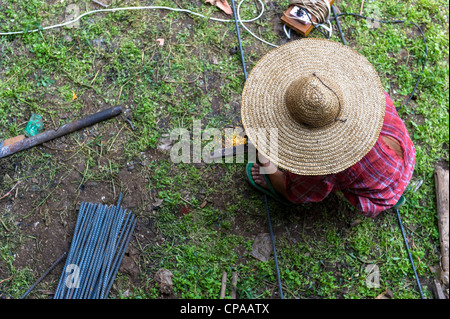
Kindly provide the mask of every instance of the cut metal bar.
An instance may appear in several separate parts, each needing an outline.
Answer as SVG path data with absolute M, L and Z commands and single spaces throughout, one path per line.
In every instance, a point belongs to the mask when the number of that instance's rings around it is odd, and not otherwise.
M 65 252 L 48 268 L 34 284 L 22 295 L 20 299 L 24 299 L 31 291 L 34 287 L 40 283 L 48 274 L 51 270 L 59 264 L 66 255 L 66 252 Z
M 99 235 L 99 239 L 98 244 L 94 253 L 94 256 L 91 267 L 89 270 L 89 275 L 85 282 L 86 286 L 84 293 L 79 298 L 89 298 L 93 292 L 93 287 L 94 287 L 104 259 L 104 255 L 103 253 L 107 243 L 107 234 L 109 233 L 109 229 L 107 226 L 111 224 L 111 221 L 114 216 L 107 210 L 106 212 L 105 221 L 103 225 L 101 233 Z
M 69 254 L 71 259 L 66 261 L 67 266 L 69 262 L 76 265 L 80 268 L 79 284 L 78 288 L 68 287 L 64 280 L 67 277 L 65 273 L 61 276 L 60 281 L 55 294 L 55 299 L 101 299 L 107 298 L 113 282 L 116 276 L 136 223 L 136 219 L 135 215 L 119 206 L 114 206 L 100 205 L 82 203 L 80 207 L 79 214 L 73 239 Z M 122 194 L 120 194 L 118 204 L 120 205 Z
M 87 214 L 84 226 L 85 227 L 81 227 L 78 235 L 79 237 L 77 241 L 77 245 L 74 252 L 74 257 L 71 263 L 75 265 L 80 268 L 80 263 L 83 256 L 83 252 L 87 249 L 89 238 L 92 231 L 92 226 L 95 220 L 95 212 L 98 205 L 92 204 L 90 208 L 86 213 Z M 68 287 L 67 291 L 64 298 L 72 298 L 75 289 L 78 289 L 74 287 Z
M 109 269 L 111 266 L 112 257 L 114 257 L 114 252 L 110 254 L 106 253 L 106 247 L 105 249 L 103 267 L 100 276 L 103 280 L 98 282 L 93 290 L 92 299 L 102 298 L 106 298 L 107 294 L 105 295 L 104 291 L 107 284 L 107 279 L 104 279 L 109 277 Z M 114 220 L 119 220 L 123 224 L 123 219 L 126 212 L 120 206 L 122 198 L 122 193 L 119 197 L 118 203 L 114 212 Z M 118 230 L 120 231 L 121 224 L 118 224 Z M 116 247 L 114 251 L 118 251 L 117 250 L 117 244 Z M 120 217 L 116 217 L 117 214 Z M 119 240 L 120 242 L 120 237 Z
M 80 230 L 83 226 L 87 217 L 86 212 L 91 208 L 92 204 L 88 203 L 81 203 L 78 217 L 70 250 L 68 255 L 66 259 L 65 265 L 63 269 L 63 273 L 54 296 L 54 299 L 58 299 L 65 290 L 66 286 L 63 282 L 66 278 L 65 271 L 70 264 L 71 264 L 78 242 Z
M 96 266 L 97 266 L 96 270 L 95 279 L 92 284 L 90 284 L 89 294 L 85 298 L 92 299 L 98 299 L 96 295 L 98 288 L 104 281 L 104 274 L 107 263 L 109 257 L 106 253 L 107 248 L 111 245 L 111 236 L 113 236 L 113 226 L 114 222 L 117 218 L 116 213 L 117 215 L 117 207 L 113 207 L 108 210 L 108 214 L 110 218 L 109 223 L 105 227 L 104 238 L 104 242 L 102 246 L 102 250 L 101 257 L 98 261 Z
M 123 221 L 126 211 L 121 208 L 118 213 L 118 217 L 115 219 L 111 229 L 112 233 L 110 236 L 111 242 L 106 252 L 107 258 L 106 263 L 105 274 L 101 277 L 107 279 L 110 274 L 111 264 L 113 260 L 114 254 L 117 249 L 117 238 L 119 234 L 121 224 Z M 104 299 L 104 291 L 107 285 L 105 280 L 102 284 L 100 298 Z
M 105 211 L 107 208 L 106 204 L 105 206 L 99 205 L 96 211 L 97 218 L 93 226 L 93 230 L 90 241 L 85 254 L 84 253 L 83 259 L 80 266 L 80 287 L 74 292 L 73 298 L 78 298 L 83 292 L 86 286 L 88 279 L 86 278 L 89 274 L 90 266 L 93 260 L 95 248 L 98 244 L 99 233 L 102 228 L 103 223 L 105 215 Z
M 128 246 L 133 232 L 137 222 L 136 218 L 134 215 L 132 216 L 133 220 L 129 223 L 130 227 L 127 231 L 126 240 L 122 243 L 120 251 L 120 253 L 118 253 L 118 258 L 114 264 L 114 269 L 113 274 L 106 290 L 105 297 L 105 299 L 108 295 L 114 280 L 117 274 L 120 265 L 123 259 L 125 253 Z
M 88 204 L 83 202 L 80 204 L 79 213 L 76 224 L 74 234 L 77 234 L 79 228 L 81 223 L 81 221 L 83 218 L 83 213 Z M 56 291 L 55 290 L 54 298 L 57 298 L 62 287 L 62 285 L 61 284 L 64 277 L 65 276 L 61 276 Z M 74 250 L 70 249 L 69 252 L 68 256 L 67 256 L 65 265 L 63 269 L 65 269 L 68 264 L 68 262 L 70 262 L 73 251 Z
M 111 118 L 120 114 L 122 110 L 120 106 L 107 109 L 86 117 L 66 124 L 55 130 L 49 130 L 39 134 L 22 140 L 10 145 L 5 146 L 0 149 L 0 158 L 6 157 L 18 152 L 35 146 L 81 129 Z

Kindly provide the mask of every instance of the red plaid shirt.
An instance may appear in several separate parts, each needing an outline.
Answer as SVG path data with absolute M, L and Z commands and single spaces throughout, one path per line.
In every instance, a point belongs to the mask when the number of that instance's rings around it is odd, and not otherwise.
M 369 153 L 358 162 L 340 173 L 322 176 L 301 176 L 285 171 L 285 182 L 288 198 L 292 202 L 297 203 L 318 202 L 323 200 L 330 192 L 341 191 L 350 202 L 366 216 L 375 217 L 382 211 L 395 205 L 404 191 L 412 176 L 415 163 L 415 149 L 406 129 L 405 125 L 398 115 L 391 99 L 386 92 L 386 108 L 383 126 L 379 137 L 375 145 Z M 381 139 L 382 135 L 394 138 L 400 143 L 403 154 L 403 160 Z

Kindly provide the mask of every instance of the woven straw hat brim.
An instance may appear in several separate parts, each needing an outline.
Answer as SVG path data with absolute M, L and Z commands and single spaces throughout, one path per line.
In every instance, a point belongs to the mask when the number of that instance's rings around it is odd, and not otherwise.
M 324 175 L 338 173 L 353 165 L 363 158 L 375 145 L 383 124 L 385 109 L 385 99 L 380 79 L 376 71 L 368 60 L 362 55 L 350 48 L 334 41 L 308 38 L 290 42 L 267 53 L 252 69 L 244 87 L 241 104 L 242 121 L 248 138 L 256 147 L 260 153 L 280 168 L 299 175 Z M 310 128 L 295 121 L 287 110 L 285 103 L 286 90 L 292 81 L 302 76 L 310 76 L 314 72 L 325 82 L 334 81 L 342 93 L 340 120 L 321 128 Z M 271 129 L 277 133 L 277 145 L 275 145 L 270 133 Z

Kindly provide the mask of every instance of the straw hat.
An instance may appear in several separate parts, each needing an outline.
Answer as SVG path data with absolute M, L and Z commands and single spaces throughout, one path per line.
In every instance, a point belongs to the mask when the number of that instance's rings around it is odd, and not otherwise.
M 241 110 L 242 120 L 247 136 L 262 155 L 279 167 L 298 175 L 322 175 L 338 173 L 358 162 L 369 152 L 376 143 L 383 124 L 385 109 L 385 97 L 379 77 L 373 66 L 365 57 L 348 47 L 334 41 L 308 38 L 290 42 L 271 51 L 258 62 L 249 75 L 242 94 Z

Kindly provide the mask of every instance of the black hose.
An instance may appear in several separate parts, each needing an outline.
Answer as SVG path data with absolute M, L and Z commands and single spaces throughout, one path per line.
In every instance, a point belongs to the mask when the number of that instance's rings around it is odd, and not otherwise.
M 332 5 L 332 9 L 334 16 L 335 21 L 336 19 L 336 23 L 338 27 L 338 28 L 342 41 L 344 45 L 347 45 L 346 42 L 345 38 L 342 31 L 340 23 L 338 19 L 338 15 L 336 14 L 335 7 L 336 6 Z

